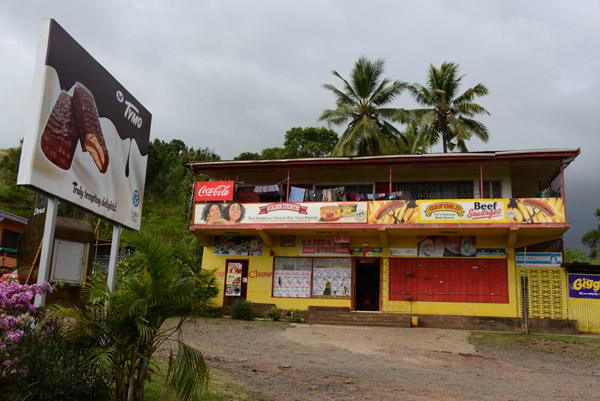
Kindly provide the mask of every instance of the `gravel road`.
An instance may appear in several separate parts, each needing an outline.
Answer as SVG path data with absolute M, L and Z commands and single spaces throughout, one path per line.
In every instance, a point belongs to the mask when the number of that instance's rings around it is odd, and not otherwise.
M 540 352 L 482 347 L 475 348 L 467 342 L 469 331 L 417 328 L 391 328 L 314 325 L 306 324 L 290 325 L 267 322 L 246 322 L 223 319 L 199 319 L 185 326 L 184 340 L 201 351 L 209 365 L 227 372 L 252 392 L 259 394 L 266 400 L 280 401 L 291 400 L 445 400 L 600 400 L 600 364 L 583 361 Z

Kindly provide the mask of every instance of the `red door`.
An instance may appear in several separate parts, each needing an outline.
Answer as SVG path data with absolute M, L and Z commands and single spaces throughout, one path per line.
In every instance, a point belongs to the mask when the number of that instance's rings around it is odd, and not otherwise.
M 246 299 L 248 274 L 248 260 L 226 260 L 226 268 L 224 288 L 224 292 L 223 307 L 230 307 L 236 299 Z

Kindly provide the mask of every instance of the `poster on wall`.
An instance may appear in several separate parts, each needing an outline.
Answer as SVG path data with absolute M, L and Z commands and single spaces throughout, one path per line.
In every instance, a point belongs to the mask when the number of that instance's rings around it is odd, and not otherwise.
M 507 203 L 507 199 L 496 199 L 488 200 L 482 199 L 480 200 L 421 200 L 417 201 L 419 208 L 418 223 L 446 223 L 450 222 L 461 223 L 498 223 L 507 221 L 506 213 Z
M 418 257 L 476 257 L 476 241 L 475 236 L 428 236 L 426 237 L 418 237 Z
M 600 299 L 600 275 L 591 275 L 573 274 L 569 274 L 569 296 L 573 298 L 579 298 Z
M 340 259 L 332 258 L 315 258 L 313 261 L 313 277 L 312 296 L 324 298 L 351 298 L 351 258 Z
M 273 276 L 273 297 L 308 298 L 310 297 L 311 280 L 312 260 L 308 258 L 276 258 L 275 261 Z
M 213 255 L 228 255 L 251 256 L 262 256 L 263 243 L 261 237 L 247 236 L 216 236 L 214 239 Z
M 85 209 L 94 214 L 134 230 L 140 230 L 145 177 L 148 154 L 151 119 L 152 114 L 54 20 L 43 19 L 34 76 L 32 94 L 20 162 L 17 184 L 28 186 Z
M 242 265 L 242 263 L 236 262 L 229 262 L 227 266 L 226 285 L 225 296 L 241 296 Z

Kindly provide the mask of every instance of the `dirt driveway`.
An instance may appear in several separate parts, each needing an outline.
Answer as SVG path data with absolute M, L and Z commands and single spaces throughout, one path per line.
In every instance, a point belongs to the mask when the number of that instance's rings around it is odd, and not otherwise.
M 529 351 L 504 350 L 492 348 L 477 348 L 467 343 L 468 331 L 418 328 L 388 328 L 335 326 L 300 324 L 290 326 L 266 322 L 245 322 L 222 319 L 200 319 L 186 326 L 184 337 L 186 342 L 202 351 L 207 362 L 211 366 L 228 372 L 247 388 L 259 394 L 266 400 L 446 400 L 600 400 L 600 364 L 559 357 L 555 355 Z

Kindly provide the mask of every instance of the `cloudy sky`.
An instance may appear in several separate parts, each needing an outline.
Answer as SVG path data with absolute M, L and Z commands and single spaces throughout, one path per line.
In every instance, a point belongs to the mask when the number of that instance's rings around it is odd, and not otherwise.
M 340 84 L 330 73 L 335 69 L 346 77 L 358 57 L 385 58 L 387 77 L 410 82 L 424 82 L 429 65 L 450 61 L 460 63 L 464 89 L 482 81 L 491 93 L 478 100 L 492 115 L 480 118 L 490 129 L 489 143 L 474 140 L 468 143 L 470 151 L 489 150 L 556 148 L 581 148 L 581 155 L 566 170 L 568 217 L 573 226 L 566 236 L 568 246 L 578 245 L 582 234 L 599 224 L 592 213 L 600 206 L 599 151 L 600 83 L 600 53 L 597 46 L 600 35 L 600 0 L 472 1 L 432 0 L 428 1 L 282 0 L 217 0 L 213 1 L 105 0 L 98 2 L 52 0 L 4 0 L 0 5 L 0 148 L 15 147 L 23 136 L 41 18 L 54 18 L 153 114 L 151 139 L 179 139 L 192 148 L 211 148 L 225 160 L 245 151 L 259 152 L 266 147 L 282 146 L 285 132 L 292 127 L 322 126 L 316 120 L 324 109 L 334 107 L 334 97 L 321 86 L 326 83 Z M 396 99 L 395 107 L 413 107 L 413 103 L 406 93 Z

